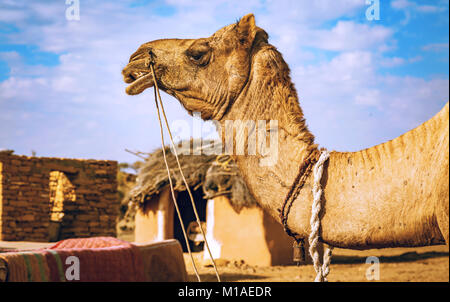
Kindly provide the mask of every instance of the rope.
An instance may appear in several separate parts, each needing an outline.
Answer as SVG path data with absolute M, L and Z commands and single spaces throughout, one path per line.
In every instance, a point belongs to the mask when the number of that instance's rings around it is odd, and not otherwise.
M 332 247 L 327 246 L 323 256 L 323 263 L 320 267 L 319 252 L 318 250 L 319 238 L 320 219 L 319 215 L 321 208 L 322 187 L 320 183 L 323 173 L 323 166 L 325 162 L 329 157 L 329 151 L 323 150 L 319 159 L 313 169 L 314 179 L 313 190 L 312 188 L 313 197 L 312 212 L 310 221 L 311 229 L 309 237 L 309 245 L 310 243 L 309 251 L 313 262 L 314 268 L 317 274 L 314 282 L 320 282 L 327 281 L 326 277 L 329 273 L 329 267 L 331 260 Z
M 279 209 L 281 222 L 283 226 L 285 231 L 289 236 L 293 237 L 298 244 L 304 241 L 300 238 L 297 238 L 298 234 L 294 232 L 289 228 L 287 223 L 290 210 L 294 202 L 298 196 L 301 190 L 305 184 L 308 177 L 311 172 L 314 162 L 317 158 L 319 151 L 315 149 L 309 153 L 309 154 L 300 166 L 296 177 L 287 195 L 286 196 L 281 209 Z
M 159 108 L 156 96 L 156 85 L 155 88 L 155 102 L 157 110 L 158 118 L 160 127 L 161 135 L 161 140 L 162 146 L 163 156 L 167 171 L 170 185 L 172 199 L 179 219 L 183 234 L 188 251 L 195 273 L 196 276 L 199 282 L 201 282 L 201 278 L 200 277 L 194 261 L 192 253 L 190 248 L 189 243 L 184 225 L 179 208 L 175 195 L 172 181 L 169 168 L 168 165 L 165 151 L 163 131 L 160 114 Z
M 161 131 L 161 136 L 163 155 L 167 170 L 171 189 L 172 197 L 176 206 L 178 217 L 179 217 L 186 243 L 187 248 L 197 277 L 200 282 L 201 280 L 199 275 L 190 249 L 188 240 L 186 232 L 184 228 L 184 224 L 182 220 L 181 215 L 179 211 L 174 192 L 173 186 L 167 161 L 165 151 L 162 126 L 158 103 L 157 100 L 158 98 L 160 104 L 163 115 L 175 156 L 179 170 L 186 187 L 193 208 L 197 223 L 201 231 L 205 244 L 213 265 L 217 279 L 220 283 L 221 280 L 213 257 L 208 244 L 205 233 L 201 224 L 200 220 L 195 204 L 191 191 L 188 184 L 181 167 L 176 149 L 165 112 L 164 107 L 160 95 L 152 60 L 148 64 L 151 69 L 152 74 L 154 83 L 155 101 L 158 113 L 158 117 Z M 150 53 L 151 58 L 153 53 Z

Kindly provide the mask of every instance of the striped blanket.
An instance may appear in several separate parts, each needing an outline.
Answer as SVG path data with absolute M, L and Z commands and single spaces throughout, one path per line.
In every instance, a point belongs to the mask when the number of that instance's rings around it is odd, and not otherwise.
M 141 254 L 138 247 L 130 243 L 111 237 L 95 237 L 91 238 L 69 239 L 59 242 L 47 249 L 19 252 L 9 252 L 0 254 L 0 261 L 7 267 L 7 281 L 17 282 L 34 281 L 46 282 L 67 281 L 105 282 L 124 281 L 144 281 L 144 273 Z

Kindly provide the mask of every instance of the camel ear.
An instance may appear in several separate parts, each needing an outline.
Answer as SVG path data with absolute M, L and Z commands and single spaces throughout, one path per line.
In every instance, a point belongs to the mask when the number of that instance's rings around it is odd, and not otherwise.
M 256 35 L 257 30 L 255 29 L 257 28 L 255 24 L 255 18 L 253 14 L 248 14 L 240 19 L 237 24 L 237 29 L 239 37 L 239 40 L 240 44 L 244 45 L 251 46 Z

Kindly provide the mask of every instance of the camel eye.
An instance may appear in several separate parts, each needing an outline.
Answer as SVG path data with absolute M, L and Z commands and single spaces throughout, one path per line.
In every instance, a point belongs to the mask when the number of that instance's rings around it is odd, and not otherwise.
M 211 52 L 209 47 L 204 45 L 201 45 L 201 47 L 197 47 L 188 49 L 186 52 L 186 54 L 190 61 L 194 64 L 200 66 L 205 66 L 209 63 L 211 55 Z
M 194 61 L 198 61 L 202 59 L 201 58 L 205 55 L 203 54 L 194 54 L 196 55 L 192 55 L 191 57 Z
M 190 61 L 197 65 L 202 66 L 206 66 L 209 62 L 210 57 L 210 53 L 209 51 L 203 52 L 199 52 L 195 51 L 195 52 L 188 53 L 188 58 L 189 56 Z

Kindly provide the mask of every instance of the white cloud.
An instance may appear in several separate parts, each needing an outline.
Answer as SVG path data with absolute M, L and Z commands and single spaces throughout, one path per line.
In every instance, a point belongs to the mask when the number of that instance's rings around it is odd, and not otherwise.
M 405 64 L 406 60 L 404 58 L 398 57 L 392 57 L 390 58 L 385 58 L 381 60 L 380 64 L 384 67 L 392 67 L 399 66 Z
M 395 0 L 391 2 L 391 8 L 398 10 L 403 11 L 404 15 L 404 19 L 400 21 L 400 24 L 404 26 L 408 24 L 415 15 L 420 14 L 427 14 L 443 12 L 448 10 L 448 1 L 440 1 L 440 3 L 435 5 L 421 5 L 415 2 L 406 0 Z
M 448 42 L 446 43 L 436 43 L 428 44 L 422 47 L 422 50 L 429 51 L 439 52 L 442 51 L 448 51 L 449 47 L 449 43 Z
M 372 90 L 363 91 L 356 95 L 354 99 L 355 100 L 355 104 L 360 105 L 371 106 L 375 106 L 379 108 L 380 101 L 380 97 L 381 95 L 380 90 L 374 89 L 370 89 Z
M 364 14 L 365 3 L 364 1 L 354 0 L 342 0 L 338 5 L 326 0 L 318 0 L 314 1 L 304 0 L 297 1 L 297 0 L 284 1 L 268 0 L 265 7 L 268 14 L 264 16 L 263 24 L 271 23 L 270 20 L 274 20 L 277 22 L 284 20 L 290 22 L 288 23 L 294 22 L 297 24 L 308 24 L 314 26 L 323 24 L 323 21 L 334 20 L 338 18 L 351 16 L 359 11 Z
M 414 3 L 411 2 L 407 0 L 393 0 L 395 1 L 391 1 L 391 7 L 395 8 L 396 9 L 403 9 L 414 6 Z
M 5 22 L 15 22 L 19 20 L 23 20 L 26 18 L 26 14 L 22 11 L 14 9 L 2 9 L 2 14 L 0 14 L 0 21 Z
M 330 30 L 311 30 L 305 38 L 304 37 L 305 44 L 322 49 L 337 51 L 359 50 L 370 49 L 380 49 L 393 34 L 392 30 L 383 26 L 370 26 L 366 24 L 359 24 L 352 21 L 340 21 Z
M 419 55 L 416 56 L 408 58 L 396 57 L 381 57 L 379 60 L 379 65 L 383 67 L 390 68 L 401 66 L 406 64 L 410 64 L 415 63 L 420 61 L 424 58 L 423 57 Z
M 391 2 L 391 6 L 392 8 L 401 10 L 408 9 L 412 9 L 422 13 L 434 13 L 438 12 L 445 11 L 445 8 L 437 5 L 431 5 L 425 4 L 427 5 L 421 5 L 416 3 L 412 1 L 404 0 L 395 0 Z
M 391 7 L 395 9 L 404 11 L 405 17 L 400 23 L 403 25 L 405 25 L 409 23 L 412 17 L 412 13 L 436 13 L 446 11 L 448 8 L 448 0 L 447 3 L 442 1 L 441 5 L 427 5 L 429 4 L 423 5 L 417 4 L 416 2 L 405 0 L 395 0 L 391 2 Z
M 10 62 L 14 62 L 21 61 L 22 59 L 19 53 L 15 51 L 7 51 L 3 52 L 0 52 L 0 59 L 3 60 Z
M 416 8 L 417 11 L 424 13 L 433 13 L 445 11 L 445 8 L 431 5 L 417 5 Z

